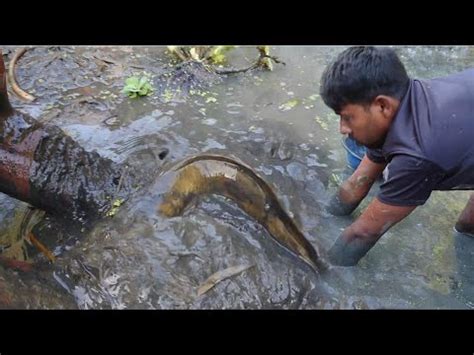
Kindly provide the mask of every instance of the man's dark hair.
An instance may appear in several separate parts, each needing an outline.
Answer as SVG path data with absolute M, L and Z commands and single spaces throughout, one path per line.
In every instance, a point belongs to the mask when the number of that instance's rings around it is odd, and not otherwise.
M 355 104 L 368 105 L 379 95 L 385 95 L 395 97 L 401 100 L 406 92 L 409 82 L 409 78 L 403 65 L 393 49 L 384 47 L 377 47 L 360 46 L 349 48 L 340 53 L 336 60 L 327 67 L 322 75 L 320 89 L 320 94 L 326 105 L 330 107 L 337 113 L 347 104 Z

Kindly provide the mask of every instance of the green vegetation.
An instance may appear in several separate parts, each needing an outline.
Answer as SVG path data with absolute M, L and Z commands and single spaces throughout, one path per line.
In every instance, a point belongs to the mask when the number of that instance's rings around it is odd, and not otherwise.
M 135 98 L 139 96 L 149 96 L 153 92 L 153 88 L 149 81 L 149 77 L 144 75 L 139 78 L 138 76 L 134 76 L 130 77 L 125 80 L 125 85 L 121 93 L 127 94 L 131 98 Z
M 116 199 L 112 204 L 112 208 L 107 212 L 106 216 L 111 217 L 115 216 L 115 215 L 118 211 L 119 207 L 124 203 L 124 200 L 119 198 L 120 199 Z

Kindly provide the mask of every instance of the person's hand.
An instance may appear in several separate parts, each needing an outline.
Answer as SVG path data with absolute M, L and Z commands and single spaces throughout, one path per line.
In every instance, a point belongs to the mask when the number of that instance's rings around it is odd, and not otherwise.
M 331 264 L 335 266 L 355 266 L 358 262 L 373 246 L 376 242 L 376 240 L 370 241 L 366 241 L 360 238 L 353 238 L 350 242 L 346 240 L 346 238 L 341 234 L 329 250 L 328 253 L 328 259 Z
M 342 201 L 339 195 L 339 191 L 333 195 L 333 196 L 330 201 L 328 206 L 327 207 L 327 211 L 333 215 L 338 216 L 345 216 L 350 214 L 357 208 L 358 204 L 359 203 L 347 203 Z

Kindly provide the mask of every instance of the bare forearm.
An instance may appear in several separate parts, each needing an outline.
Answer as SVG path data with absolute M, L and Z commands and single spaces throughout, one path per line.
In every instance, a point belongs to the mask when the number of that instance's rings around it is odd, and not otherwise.
M 345 181 L 339 188 L 336 194 L 332 198 L 328 206 L 328 211 L 334 215 L 347 215 L 353 212 L 369 192 L 373 184 L 385 167 L 385 164 L 377 164 L 364 157 L 361 163 L 348 180 Z
M 374 181 L 365 175 L 360 175 L 354 176 L 354 175 L 343 183 L 339 188 L 336 194 L 332 198 L 329 204 L 328 209 L 331 214 L 340 216 L 343 215 L 348 215 L 353 212 L 368 193 Z

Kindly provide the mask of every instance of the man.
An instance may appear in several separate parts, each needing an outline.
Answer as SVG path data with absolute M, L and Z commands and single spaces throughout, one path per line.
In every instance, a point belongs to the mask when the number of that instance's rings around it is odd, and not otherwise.
M 348 215 L 354 210 L 368 193 L 372 185 L 382 172 L 384 179 L 379 192 L 359 218 L 340 235 L 329 251 L 329 260 L 336 265 L 351 266 L 356 264 L 373 246 L 388 229 L 407 216 L 418 206 L 425 203 L 433 190 L 474 190 L 474 69 L 441 78 L 426 80 L 409 79 L 403 65 L 393 50 L 389 48 L 361 47 L 351 47 L 340 54 L 322 75 L 320 92 L 324 102 L 340 116 L 340 132 L 366 146 L 368 150 L 361 163 L 348 180 L 341 185 L 329 205 L 329 211 L 335 215 Z M 461 214 L 455 226 L 456 231 L 474 236 L 474 193 Z

